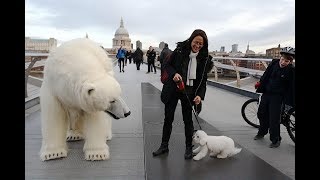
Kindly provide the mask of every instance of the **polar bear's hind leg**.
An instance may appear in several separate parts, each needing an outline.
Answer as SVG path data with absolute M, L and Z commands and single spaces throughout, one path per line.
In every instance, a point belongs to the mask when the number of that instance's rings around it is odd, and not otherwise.
M 68 119 L 69 117 L 69 125 L 66 138 L 67 141 L 77 141 L 82 140 L 84 139 L 83 130 L 82 131 L 83 125 L 83 118 L 78 114 L 80 113 L 72 112 L 67 113 L 69 114 Z

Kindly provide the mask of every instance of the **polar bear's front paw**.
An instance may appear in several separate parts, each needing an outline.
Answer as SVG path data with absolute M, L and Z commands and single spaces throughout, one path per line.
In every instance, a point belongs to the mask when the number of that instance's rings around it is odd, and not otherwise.
M 110 158 L 109 150 L 107 149 L 103 150 L 86 150 L 85 153 L 85 159 L 88 160 L 94 161 L 97 160 L 106 160 Z
M 45 161 L 53 159 L 62 158 L 67 156 L 67 151 L 65 149 L 61 148 L 61 149 L 52 150 L 48 151 L 45 151 L 41 152 L 40 157 L 42 161 Z
M 74 141 L 83 140 L 84 138 L 83 134 L 79 132 L 76 130 L 69 130 L 67 134 L 66 140 L 69 141 Z

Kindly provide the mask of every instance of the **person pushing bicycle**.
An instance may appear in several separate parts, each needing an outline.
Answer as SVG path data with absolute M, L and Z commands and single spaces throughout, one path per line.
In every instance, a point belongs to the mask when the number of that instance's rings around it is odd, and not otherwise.
M 261 100 L 258 110 L 257 115 L 260 125 L 257 135 L 254 138 L 254 140 L 258 140 L 263 138 L 267 134 L 269 129 L 271 143 L 268 147 L 273 148 L 279 147 L 281 142 L 280 129 L 280 117 L 282 108 L 281 108 L 283 104 L 295 107 L 294 99 L 295 89 L 294 81 L 295 73 L 295 69 L 292 63 L 295 58 L 295 48 L 289 47 L 283 47 L 280 52 L 280 59 L 273 59 L 271 63 L 270 63 L 258 82 L 255 84 L 256 92 L 262 93 Z

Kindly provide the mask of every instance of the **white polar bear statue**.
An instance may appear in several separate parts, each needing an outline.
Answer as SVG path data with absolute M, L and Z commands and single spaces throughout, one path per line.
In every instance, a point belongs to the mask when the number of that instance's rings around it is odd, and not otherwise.
M 68 150 L 66 140 L 77 140 L 84 139 L 85 141 L 83 149 L 86 160 L 105 160 L 110 158 L 109 149 L 106 141 L 112 138 L 111 125 L 111 121 L 112 117 L 117 119 L 127 117 L 130 113 L 129 109 L 120 96 L 121 92 L 120 85 L 114 77 L 113 66 L 112 61 L 102 47 L 90 39 L 84 38 L 72 40 L 64 43 L 51 52 L 46 61 L 44 69 L 44 78 L 40 91 L 41 118 L 42 132 L 42 144 L 40 152 L 40 157 L 42 161 L 59 158 L 66 157 Z

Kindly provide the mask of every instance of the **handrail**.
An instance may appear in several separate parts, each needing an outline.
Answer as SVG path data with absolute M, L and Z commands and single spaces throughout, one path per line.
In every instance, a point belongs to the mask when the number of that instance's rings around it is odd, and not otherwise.
M 25 52 L 25 57 L 31 57 L 29 56 L 36 57 L 45 57 L 49 56 L 49 53 L 37 53 Z
M 266 61 L 271 62 L 272 60 L 273 59 L 259 58 L 248 58 L 232 57 L 228 57 L 214 56 L 213 59 L 218 59 L 233 60 L 240 60 L 255 61 Z

